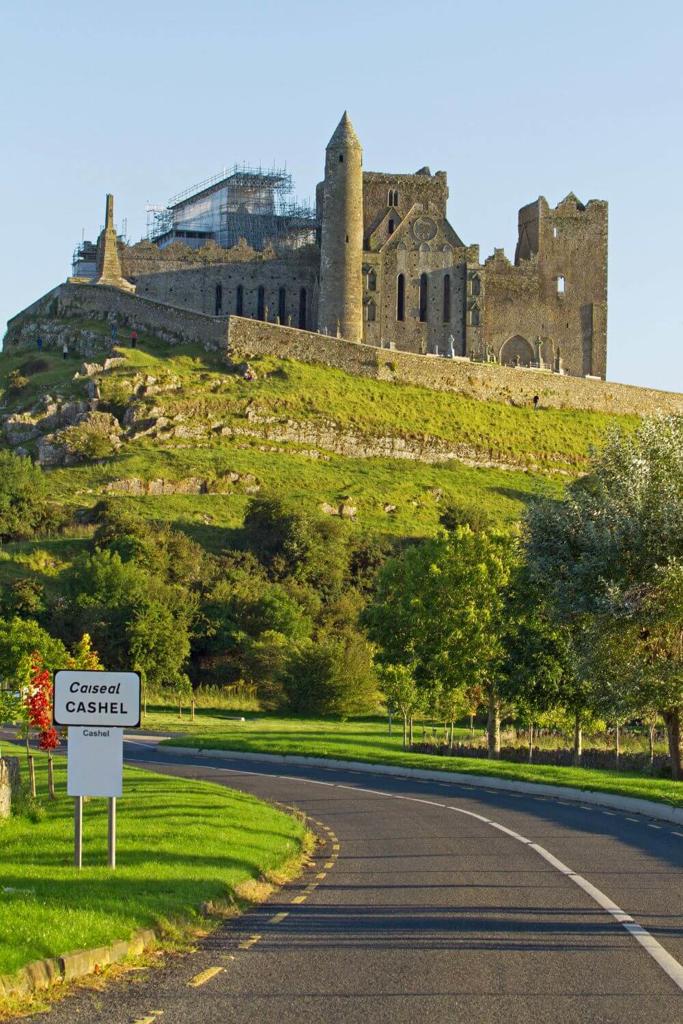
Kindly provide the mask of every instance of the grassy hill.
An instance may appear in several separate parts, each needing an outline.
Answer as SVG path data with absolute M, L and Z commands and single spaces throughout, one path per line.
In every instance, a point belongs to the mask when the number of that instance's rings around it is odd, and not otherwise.
M 519 517 L 525 504 L 537 494 L 559 494 L 566 481 L 584 469 L 592 445 L 599 445 L 611 424 L 633 425 L 635 418 L 587 412 L 539 409 L 485 402 L 412 386 L 357 378 L 337 370 L 267 357 L 250 361 L 258 379 L 249 382 L 219 356 L 191 346 L 178 349 L 143 334 L 136 349 L 119 346 L 120 363 L 105 372 L 74 379 L 83 360 L 44 351 L 0 354 L 1 414 L 21 423 L 38 424 L 50 400 L 59 405 L 85 400 L 97 381 L 100 411 L 114 415 L 121 426 L 120 440 L 110 454 L 48 469 L 54 495 L 75 512 L 92 506 L 106 494 L 120 494 L 119 500 L 134 503 L 147 517 L 175 522 L 212 550 L 219 550 L 241 522 L 249 497 L 258 491 L 286 495 L 300 503 L 349 513 L 352 530 L 418 537 L 435 531 L 440 509 L 450 499 L 485 508 L 496 521 L 509 522 Z M 60 563 L 71 558 L 88 530 L 75 528 L 65 538 L 5 546 L 2 556 L 2 574 L 37 571 L 48 577 Z M 28 382 L 18 391 L 9 388 L 12 370 L 19 370 Z M 34 434 L 19 445 L 35 457 L 40 437 Z M 74 325 L 104 336 L 102 323 L 82 322 Z

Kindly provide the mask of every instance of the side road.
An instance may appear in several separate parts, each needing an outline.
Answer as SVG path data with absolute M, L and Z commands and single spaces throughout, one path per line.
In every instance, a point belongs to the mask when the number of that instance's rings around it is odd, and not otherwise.
M 330 758 L 272 754 L 219 749 L 182 747 L 196 756 L 232 760 L 236 759 L 285 765 L 325 767 L 406 778 L 440 781 L 450 781 L 459 785 L 509 792 L 550 797 L 640 814 L 656 819 L 683 826 L 683 808 L 670 806 L 661 802 L 623 796 L 603 791 L 587 790 L 569 786 L 560 786 L 502 778 L 495 776 L 395 766 Z M 145 744 L 151 742 L 156 745 L 158 738 L 151 738 Z

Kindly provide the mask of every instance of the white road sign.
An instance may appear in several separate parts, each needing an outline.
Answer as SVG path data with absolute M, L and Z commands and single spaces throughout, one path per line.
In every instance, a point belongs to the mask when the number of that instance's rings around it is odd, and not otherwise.
M 75 726 L 109 728 L 132 728 L 140 725 L 140 705 L 141 687 L 139 674 L 135 672 L 115 672 L 68 670 L 58 670 L 54 676 L 53 713 L 54 724 L 60 726 Z
M 67 792 L 69 796 L 118 797 L 122 794 L 123 739 L 123 730 L 119 728 L 85 727 L 68 727 Z

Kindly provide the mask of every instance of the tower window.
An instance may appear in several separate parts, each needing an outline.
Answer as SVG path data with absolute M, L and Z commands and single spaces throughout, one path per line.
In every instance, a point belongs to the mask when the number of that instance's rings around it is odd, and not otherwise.
M 215 315 L 217 316 L 222 313 L 223 298 L 222 293 L 222 286 L 220 283 L 215 286 Z
M 562 275 L 558 275 L 556 279 L 556 288 L 558 296 L 565 293 L 565 277 Z
M 388 205 L 391 207 L 397 207 L 399 199 L 399 194 L 397 190 L 390 189 L 388 192 Z
M 376 291 L 376 273 L 374 269 L 370 269 L 368 273 L 368 279 L 367 277 L 368 285 L 368 290 L 372 291 Z
M 388 221 L 388 234 L 391 235 L 394 231 L 395 226 L 395 222 L 393 218 Z
M 376 318 L 376 306 L 374 301 L 370 301 L 367 305 L 367 322 L 375 322 Z
M 280 287 L 278 295 L 278 315 L 280 324 L 286 323 L 287 314 L 286 313 L 286 290 L 284 287 Z
M 244 291 L 242 285 L 238 285 L 236 291 L 236 316 L 243 316 L 244 298 Z
M 398 275 L 397 282 L 397 321 L 404 321 L 405 317 L 405 277 L 402 273 Z
M 306 328 L 307 305 L 307 297 L 306 288 L 302 287 L 300 290 L 299 299 L 299 313 L 298 324 L 299 328 L 304 329 Z
M 264 320 L 265 316 L 265 290 L 264 286 L 259 286 L 257 294 L 257 319 Z
M 445 274 L 443 281 L 443 322 L 446 323 L 450 322 L 451 316 L 451 281 L 450 274 Z
M 419 318 L 421 322 L 426 322 L 428 319 L 428 278 L 426 273 L 422 273 L 420 277 L 419 302 Z
M 479 276 L 475 274 L 471 280 L 471 294 L 476 296 L 480 294 L 481 286 L 481 282 Z
M 344 158 L 343 154 L 339 154 L 339 161 L 341 164 L 344 160 Z
M 556 239 L 558 236 L 558 230 L 557 226 L 553 226 L 552 231 L 552 237 Z

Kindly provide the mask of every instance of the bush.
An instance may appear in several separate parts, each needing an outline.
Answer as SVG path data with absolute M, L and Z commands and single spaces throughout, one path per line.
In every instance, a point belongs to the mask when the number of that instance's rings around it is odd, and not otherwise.
M 13 369 L 8 376 L 8 390 L 13 394 L 18 394 L 24 390 L 28 386 L 29 382 L 28 378 L 21 373 L 19 369 Z
M 47 501 L 47 484 L 42 470 L 29 459 L 20 457 L 11 452 L 4 451 L 0 453 L 0 537 L 2 541 L 24 539 L 32 536 L 35 530 L 43 526 L 50 516 Z

